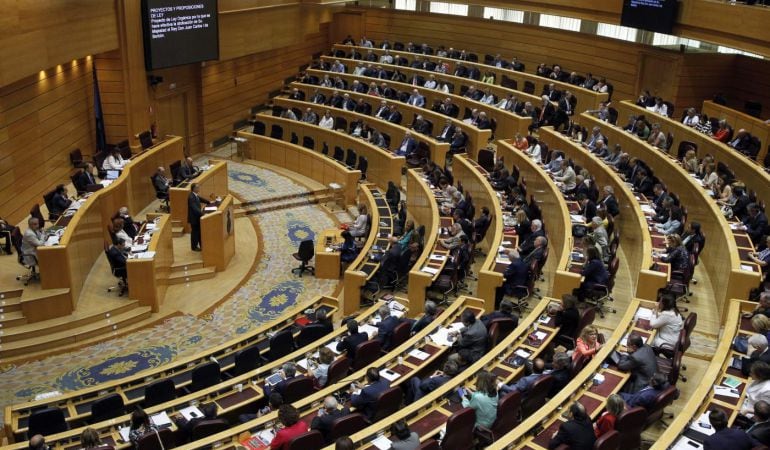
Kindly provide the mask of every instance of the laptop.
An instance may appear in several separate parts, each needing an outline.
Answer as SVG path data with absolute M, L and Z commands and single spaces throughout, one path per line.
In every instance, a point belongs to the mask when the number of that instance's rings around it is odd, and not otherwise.
M 120 171 L 116 170 L 107 170 L 106 177 L 106 179 L 110 180 L 114 180 L 118 178 L 120 174 Z

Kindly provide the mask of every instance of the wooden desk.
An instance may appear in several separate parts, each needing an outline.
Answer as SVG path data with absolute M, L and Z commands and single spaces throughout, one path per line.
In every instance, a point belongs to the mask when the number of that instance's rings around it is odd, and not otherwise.
M 201 246 L 203 263 L 205 267 L 215 266 L 217 271 L 225 270 L 235 252 L 235 223 L 233 200 L 232 195 L 227 194 L 213 212 L 206 212 L 201 219 Z
M 733 127 L 736 132 L 740 129 L 744 129 L 760 140 L 761 144 L 759 152 L 757 156 L 756 161 L 762 162 L 767 154 L 767 149 L 770 144 L 770 125 L 763 120 L 725 106 L 717 104 L 710 100 L 704 100 L 701 112 L 711 118 L 725 119 L 729 125 Z
M 711 287 L 720 315 L 724 317 L 727 301 L 731 298 L 745 298 L 750 288 L 759 284 L 759 273 L 741 270 L 740 259 L 735 240 L 730 231 L 727 223 L 718 206 L 686 171 L 666 154 L 617 127 L 612 126 L 584 112 L 580 117 L 580 123 L 589 129 L 597 125 L 612 145 L 620 144 L 625 152 L 644 161 L 667 186 L 671 192 L 675 192 L 680 198 L 681 203 L 688 208 L 688 220 L 699 222 L 708 240 L 700 256 L 700 263 L 708 271 Z
M 70 314 L 74 310 L 84 283 L 96 259 L 104 253 L 104 242 L 110 242 L 107 227 L 113 215 L 123 206 L 127 206 L 132 213 L 138 213 L 156 199 L 154 188 L 150 179 L 159 166 L 169 167 L 171 163 L 183 158 L 183 139 L 178 137 L 171 137 L 148 150 L 134 157 L 118 179 L 105 188 L 93 193 L 72 217 L 57 246 L 38 248 L 38 257 L 42 289 L 69 289 L 69 302 L 62 302 L 59 297 L 42 297 L 38 300 L 21 303 L 26 317 L 34 321 L 43 320 Z
M 327 279 L 340 279 L 341 257 L 340 252 L 332 249 L 328 251 L 331 247 L 342 243 L 341 230 L 336 228 L 323 230 L 317 237 L 315 247 L 315 274 L 316 278 Z
M 447 94 L 441 91 L 422 88 L 419 92 L 425 97 L 426 103 L 432 104 L 437 101 L 443 101 L 448 97 L 459 109 L 461 115 L 465 109 L 471 110 L 475 109 L 486 112 L 489 119 L 494 118 L 497 123 L 497 136 L 515 136 L 516 132 L 526 136 L 528 128 L 531 123 L 531 118 L 525 117 L 470 99 L 453 94 Z M 360 75 L 334 73 L 320 70 L 311 69 L 306 72 L 322 79 L 324 75 L 339 76 L 349 84 L 356 80 L 367 84 L 372 81 L 379 83 L 384 82 L 394 89 L 403 92 L 411 92 L 415 86 L 404 83 L 367 77 Z
M 512 142 L 502 140 L 498 142 L 497 156 L 504 159 L 506 167 L 518 167 L 520 172 L 520 178 L 526 180 L 528 191 L 537 193 L 536 198 L 540 205 L 545 226 L 548 231 L 548 246 L 552 255 L 548 259 L 546 271 L 554 274 L 551 296 L 559 299 L 563 294 L 569 294 L 580 285 L 580 275 L 569 272 L 571 250 L 574 245 L 569 210 L 561 192 L 551 180 L 542 167 L 535 162 L 527 155 L 513 146 Z M 493 258 L 488 256 L 487 261 Z
M 361 177 L 361 171 L 348 168 L 341 163 L 320 153 L 280 140 L 245 132 L 239 132 L 238 136 L 247 139 L 246 148 L 247 158 L 272 164 L 304 175 L 328 187 L 332 183 L 339 184 L 343 189 L 345 204 L 352 204 L 355 200 L 358 181 Z M 283 119 L 273 118 L 277 124 L 295 125 L 299 123 Z M 288 129 L 283 138 L 287 138 Z
M 426 298 L 426 290 L 431 284 L 434 278 L 431 274 L 421 271 L 422 267 L 426 264 L 437 243 L 441 220 L 435 198 L 430 187 L 422 177 L 422 171 L 413 169 L 407 171 L 407 211 L 414 221 L 416 230 L 419 226 L 425 226 L 425 240 L 422 254 L 418 256 L 413 267 L 409 272 L 408 295 L 410 302 L 410 310 L 414 315 L 421 314 L 424 310 L 424 302 Z
M 300 172 L 308 176 L 316 176 L 315 180 L 326 185 L 332 181 L 345 186 L 351 183 L 338 181 L 346 178 L 334 179 L 331 175 L 332 171 L 326 169 L 320 170 L 317 162 L 307 163 L 314 151 L 317 157 L 324 157 L 340 167 L 345 167 L 332 158 L 335 147 L 353 149 L 359 157 L 365 156 L 373 170 L 367 172 L 366 179 L 375 183 L 383 190 L 388 190 L 388 181 L 396 181 L 401 179 L 401 169 L 405 164 L 403 156 L 397 156 L 365 141 L 334 130 L 326 130 L 318 126 L 303 122 L 260 114 L 256 118 L 265 125 L 266 130 L 275 125 L 279 126 L 285 131 L 283 135 L 284 151 L 287 155 L 284 160 L 280 158 L 281 150 L 277 147 L 269 152 L 269 156 L 263 154 L 261 145 L 256 142 L 252 144 L 247 144 L 247 153 L 249 158 L 269 158 L 260 160 L 274 164 L 286 164 L 286 168 L 299 173 L 302 169 L 310 172 Z M 310 139 L 313 145 L 310 154 L 302 153 L 303 157 L 300 162 L 298 152 L 296 158 L 285 151 L 288 148 L 298 148 L 293 144 L 289 144 L 292 134 L 296 134 L 298 141 Z M 355 184 L 351 191 L 345 191 L 345 199 L 352 202 L 355 198 Z M 259 135 L 251 133 L 239 132 L 238 136 L 248 138 Z M 279 142 L 263 135 L 262 140 L 269 139 L 264 142 Z M 330 154 L 325 156 L 322 152 L 325 144 Z M 322 173 L 324 178 L 319 178 Z
M 740 401 L 743 397 L 736 403 L 732 398 L 729 403 L 715 396 L 713 386 L 721 383 L 722 379 L 728 375 L 743 381 L 745 387 L 746 380 L 740 373 L 730 368 L 732 358 L 739 355 L 732 348 L 733 340 L 740 334 L 751 335 L 753 331 L 739 329 L 742 321 L 741 314 L 753 310 L 757 304 L 735 299 L 731 299 L 727 308 L 727 313 L 723 331 L 718 341 L 714 356 L 705 371 L 699 384 L 689 396 L 680 410 L 652 446 L 652 450 L 666 450 L 675 443 L 687 429 L 691 423 L 697 421 L 703 412 L 714 407 L 720 407 L 727 413 L 730 424 L 734 421 Z
M 364 121 L 369 123 L 376 129 L 389 135 L 391 139 L 390 142 L 391 148 L 395 154 L 398 146 L 404 139 L 406 132 L 410 132 L 411 136 L 419 143 L 425 143 L 429 150 L 430 158 L 440 166 L 444 164 L 449 147 L 449 143 L 441 142 L 437 141 L 433 136 L 428 136 L 418 133 L 412 131 L 405 126 L 393 123 L 377 118 L 363 114 L 330 107 L 333 117 L 342 117 L 346 119 L 348 124 L 354 121 Z M 277 97 L 273 99 L 274 104 L 283 107 L 297 108 L 303 111 L 308 107 L 313 107 L 314 103 L 292 100 L 282 97 Z M 335 125 L 335 130 L 340 128 Z
M 540 94 L 549 83 L 554 83 L 556 89 L 563 92 L 569 90 L 577 97 L 579 110 L 598 109 L 600 102 L 607 100 L 609 95 L 605 93 L 600 93 L 574 85 L 524 72 L 515 71 L 511 69 L 499 68 L 479 62 L 464 61 L 448 58 L 442 58 L 432 55 L 425 55 L 400 51 L 390 50 L 391 56 L 398 56 L 406 57 L 411 63 L 418 54 L 424 60 L 435 62 L 442 61 L 448 64 L 450 74 L 454 72 L 459 61 L 465 66 L 478 68 L 482 75 L 486 72 L 491 72 L 495 74 L 495 84 L 515 90 L 519 92 L 518 96 L 525 95 L 523 91 L 525 83 L 532 83 L 535 94 Z M 363 55 L 367 53 L 368 48 L 339 44 L 335 44 L 333 49 L 341 49 L 350 55 L 353 48 Z M 379 56 L 383 54 L 385 50 L 377 49 L 371 49 Z M 389 65 L 381 64 L 385 67 L 392 67 Z M 479 82 L 477 80 L 468 80 Z
M 656 115 L 640 107 L 629 101 L 622 101 L 616 105 L 619 115 L 618 124 L 624 124 L 630 115 L 646 114 L 651 122 L 660 124 L 662 132 L 673 134 L 674 139 L 671 151 L 672 156 L 676 156 L 678 148 L 681 142 L 686 141 L 694 143 L 697 147 L 697 154 L 700 159 L 707 154 L 713 155 L 716 162 L 724 163 L 732 170 L 737 178 L 745 183 L 748 189 L 756 191 L 758 199 L 770 202 L 770 175 L 756 162 L 741 154 L 731 147 L 683 124 L 679 121 Z M 760 155 L 765 155 L 770 137 L 762 141 L 763 145 Z
M 208 163 L 212 166 L 201 172 L 198 176 L 191 180 L 183 182 L 169 189 L 169 205 L 172 220 L 183 225 L 185 234 L 190 231 L 190 226 L 188 222 L 188 199 L 190 192 L 190 188 L 193 183 L 197 183 L 200 187 L 200 196 L 207 199 L 213 196 L 225 196 L 229 191 L 229 179 L 226 161 L 212 161 Z
M 172 227 L 169 215 L 163 214 L 156 223 L 156 227 L 147 249 L 148 252 L 155 252 L 154 257 L 145 259 L 128 259 L 126 266 L 131 298 L 137 299 L 142 306 L 150 306 L 153 312 L 158 312 L 160 307 L 164 300 L 172 265 L 174 260 L 173 252 Z
M 385 197 L 379 189 L 370 185 L 362 185 L 359 203 L 365 204 L 371 216 L 371 230 L 358 256 L 349 266 L 344 274 L 344 289 L 342 299 L 342 309 L 345 316 L 351 315 L 360 308 L 361 298 L 361 289 L 376 273 L 380 266 L 380 260 L 372 260 L 371 255 L 375 253 L 374 247 L 377 247 L 376 252 L 381 255 L 387 254 L 391 247 L 391 243 L 388 237 L 393 234 L 393 225 L 392 212 Z
M 548 145 L 549 149 L 563 151 L 566 157 L 587 170 L 594 178 L 600 193 L 605 186 L 611 186 L 618 201 L 620 212 L 614 223 L 620 233 L 621 240 L 620 245 L 632 275 L 632 290 L 637 298 L 652 300 L 657 298 L 657 291 L 666 285 L 667 280 L 664 274 L 651 268 L 653 263 L 652 256 L 652 242 L 648 226 L 637 199 L 633 193 L 617 173 L 584 148 L 580 144 L 569 139 L 560 133 L 554 132 L 551 127 L 543 127 L 540 131 L 540 139 Z
M 483 130 L 457 119 L 433 111 L 426 107 L 418 107 L 397 101 L 351 91 L 343 91 L 358 103 L 363 102 L 370 105 L 372 113 L 371 119 L 376 120 L 373 115 L 383 101 L 388 105 L 394 105 L 404 114 L 409 111 L 415 118 L 418 114 L 433 124 L 433 129 L 429 136 L 437 136 L 441 131 L 447 119 L 451 120 L 453 127 L 461 129 L 468 137 L 467 148 L 469 154 L 477 154 L 479 148 L 485 148 L 492 134 L 492 130 Z M 328 100 L 336 89 L 310 85 L 294 82 L 289 87 L 296 88 L 305 93 L 307 100 L 311 98 L 315 89 L 324 94 Z M 312 107 L 320 117 L 323 109 L 337 110 L 327 105 L 310 104 L 306 107 Z M 412 124 L 414 121 L 404 120 L 403 124 Z

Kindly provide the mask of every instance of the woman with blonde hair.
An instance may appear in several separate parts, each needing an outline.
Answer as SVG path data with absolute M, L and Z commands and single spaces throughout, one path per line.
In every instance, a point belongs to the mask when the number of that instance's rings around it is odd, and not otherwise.
M 769 318 L 763 314 L 758 314 L 751 318 L 751 323 L 752 327 L 756 332 L 768 337 L 768 341 L 770 341 L 770 318 Z
M 615 429 L 614 427 L 618 416 L 622 413 L 625 408 L 625 403 L 622 397 L 617 394 L 613 394 L 608 397 L 605 411 L 594 424 L 594 430 L 597 438 Z
M 577 361 L 582 356 L 592 357 L 601 349 L 602 345 L 598 340 L 598 328 L 593 325 L 588 325 L 582 331 L 576 342 L 576 347 L 572 355 L 572 360 Z
M 514 143 L 514 147 L 522 151 L 527 151 L 529 148 L 529 143 L 527 139 L 519 133 L 518 132 L 515 136 Z
M 682 163 L 683 167 L 690 173 L 696 173 L 698 170 L 698 164 L 699 164 L 696 152 L 691 147 L 685 154 Z
M 363 236 L 366 232 L 368 222 L 367 209 L 365 204 L 359 204 L 358 207 L 358 215 L 355 221 L 349 224 L 349 231 L 352 237 L 359 237 Z

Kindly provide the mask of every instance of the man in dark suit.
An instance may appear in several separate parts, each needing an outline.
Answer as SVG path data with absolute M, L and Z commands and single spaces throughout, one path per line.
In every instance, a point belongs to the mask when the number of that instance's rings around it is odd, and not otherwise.
M 289 98 L 293 100 L 304 101 L 305 99 L 305 93 L 297 88 L 293 88 Z
M 51 201 L 49 208 L 49 215 L 54 219 L 58 218 L 62 214 L 67 210 L 72 203 L 71 199 L 67 198 L 67 192 L 66 188 L 62 183 L 55 188 Z
M 531 232 L 527 238 L 519 244 L 517 250 L 522 257 L 526 258 L 535 248 L 535 242 L 536 238 L 544 236 L 544 232 L 542 229 L 542 223 L 539 219 L 531 220 L 530 228 Z
M 618 364 L 619 369 L 626 372 L 631 372 L 631 379 L 626 385 L 625 391 L 631 393 L 635 393 L 639 391 L 649 384 L 651 379 L 657 370 L 657 361 L 653 350 L 650 346 L 645 344 L 641 336 L 633 332 L 627 340 L 627 346 L 630 353 L 622 355 Z
M 96 184 L 95 176 L 94 178 L 93 173 L 93 163 L 86 163 L 86 164 L 82 171 L 78 175 L 77 180 L 78 186 L 78 190 L 87 190 L 88 186 Z
M 191 227 L 191 249 L 194 251 L 200 251 L 201 240 L 200 229 L 200 220 L 204 213 L 201 204 L 207 204 L 211 203 L 207 199 L 200 197 L 200 187 L 197 183 L 193 183 L 191 187 L 191 191 L 188 197 L 188 222 Z
M 466 147 L 467 141 L 466 135 L 458 127 L 455 131 L 450 144 L 449 152 L 452 154 L 459 153 L 465 151 Z
M 754 349 L 750 353 L 748 358 L 746 357 L 741 358 L 742 363 L 741 366 L 741 371 L 747 378 L 750 374 L 751 365 L 757 361 L 762 361 L 770 364 L 770 351 L 768 348 L 768 342 L 766 336 L 763 334 L 754 334 L 748 338 L 748 343 L 749 349 Z
M 127 278 L 126 262 L 127 264 L 127 251 L 126 247 L 128 243 L 124 239 L 120 239 L 107 250 L 107 257 L 109 262 L 115 276 L 122 279 L 125 282 Z
M 156 191 L 158 193 L 164 194 L 167 198 L 169 189 L 171 185 L 171 181 L 165 176 L 165 168 L 161 166 L 157 170 L 153 177 L 153 184 Z
M 437 389 L 455 376 L 459 371 L 457 364 L 452 361 L 447 361 L 443 366 L 442 370 L 438 370 L 428 377 L 421 379 L 416 376 L 409 379 L 406 388 L 406 398 L 405 403 L 410 404 L 418 400 Z
M 768 221 L 767 217 L 760 209 L 756 203 L 748 204 L 748 216 L 743 221 L 746 231 L 753 243 L 757 246 L 762 243 L 762 237 L 765 233 L 768 227 Z
M 316 90 L 315 88 L 313 96 L 310 99 L 312 103 L 319 104 L 323 104 L 327 101 L 325 95 L 319 92 L 317 88 Z
M 132 217 L 129 212 L 128 208 L 124 206 L 119 209 L 117 216 L 122 218 L 124 222 L 123 229 L 130 238 L 134 239 L 136 236 L 138 231 L 141 227 L 141 223 L 134 221 Z
M 392 123 L 399 124 L 401 123 L 402 119 L 402 115 L 397 109 L 395 105 L 390 105 L 389 113 L 387 117 L 387 121 Z
M 413 321 L 411 329 L 411 333 L 414 334 L 422 330 L 434 320 L 437 314 L 438 310 L 437 305 L 432 300 L 427 300 L 424 305 L 424 312 L 422 316 L 419 320 Z
M 322 435 L 326 444 L 330 444 L 333 442 L 329 439 L 332 426 L 335 420 L 350 414 L 350 410 L 346 407 L 340 408 L 337 399 L 333 396 L 329 396 L 324 399 L 323 405 L 319 410 L 317 415 L 313 419 L 310 426 L 310 429 L 319 431 Z
M 554 355 L 552 366 L 553 371 L 549 374 L 553 377 L 553 382 L 549 391 L 548 398 L 552 397 L 559 393 L 572 379 L 571 367 L 571 357 L 563 352 L 559 352 Z
M 390 382 L 386 379 L 380 377 L 378 369 L 374 367 L 367 368 L 366 377 L 369 384 L 361 388 L 359 393 L 352 394 L 350 400 L 351 405 L 362 412 L 371 422 L 377 412 L 375 408 L 377 400 L 380 394 L 387 390 L 390 386 Z
M 454 127 L 451 119 L 447 119 L 444 126 L 441 131 L 436 138 L 438 141 L 445 142 L 449 142 L 453 138 L 454 134 Z
M 590 220 L 597 215 L 597 211 L 596 204 L 588 198 L 585 194 L 582 193 L 578 195 L 578 202 L 580 206 L 579 214 L 586 218 L 587 221 Z
M 348 93 L 344 93 L 341 108 L 347 111 L 351 111 L 355 110 L 356 106 L 357 105 L 355 100 L 351 99 Z
M 503 300 L 500 304 L 497 310 L 496 310 L 491 313 L 483 315 L 480 319 L 488 329 L 494 319 L 512 319 L 514 323 L 514 327 L 518 325 L 519 318 L 513 312 L 513 306 L 511 302 L 507 300 Z
M 611 216 L 616 217 L 619 213 L 619 206 L 615 198 L 614 193 L 614 189 L 609 185 L 604 187 L 604 193 L 605 195 L 601 201 L 599 206 L 607 211 Z
M 567 421 L 562 423 L 558 430 L 552 437 L 548 445 L 549 450 L 555 449 L 563 444 L 574 450 L 593 450 L 596 439 L 592 423 L 583 405 L 578 402 L 574 402 L 570 407 Z
M 506 253 L 510 260 L 510 262 L 504 273 L 504 282 L 502 286 L 496 290 L 496 305 L 502 306 L 503 298 L 505 295 L 517 297 L 523 297 L 527 295 L 527 290 L 516 286 L 527 286 L 529 278 L 529 267 L 522 259 L 518 252 L 507 250 Z
M 720 408 L 716 408 L 709 413 L 709 421 L 715 432 L 704 440 L 703 445 L 703 450 L 720 450 L 724 449 L 737 450 L 748 450 L 753 449 L 754 445 L 750 437 L 745 431 L 735 428 L 728 428 L 728 418 L 724 411 Z
M 391 342 L 394 330 L 400 324 L 400 320 L 396 317 L 391 315 L 389 307 L 386 304 L 379 307 L 378 312 L 381 319 L 377 327 L 378 331 L 377 337 L 381 344 L 381 350 L 388 351 L 393 347 Z
M 770 404 L 762 399 L 754 404 L 754 423 L 747 431 L 755 446 L 763 445 L 770 446 Z
M 336 349 L 339 352 L 345 351 L 347 355 L 351 360 L 355 359 L 356 346 L 368 340 L 368 335 L 363 332 L 359 332 L 358 322 L 353 319 L 347 321 L 346 326 L 348 330 L 348 335 L 337 344 Z
M 272 392 L 277 392 L 283 397 L 285 397 L 285 390 L 289 381 L 298 378 L 305 378 L 305 375 L 297 375 L 295 363 L 288 362 L 283 364 L 280 371 L 284 379 L 272 386 L 266 383 L 263 390 L 265 397 L 269 397 Z
M 547 96 L 549 100 L 555 102 L 559 101 L 562 97 L 562 93 L 556 89 L 554 83 L 550 83 L 544 87 L 542 93 L 543 96 Z
M 540 98 L 542 98 L 542 102 L 537 122 L 538 127 L 546 126 L 551 124 L 555 113 L 555 109 L 548 96 L 544 95 Z
M 455 339 L 452 348 L 453 354 L 449 357 L 458 363 L 458 353 L 463 352 L 462 358 L 469 363 L 473 363 L 482 357 L 486 351 L 487 339 L 487 330 L 483 323 L 477 319 L 473 312 L 469 310 L 465 310 L 461 315 L 461 320 L 464 326 L 460 332 L 452 331 L 449 336 Z
M 395 153 L 399 156 L 408 156 L 415 151 L 416 147 L 416 140 L 412 137 L 410 132 L 406 131 L 405 135 L 403 140 L 397 149 Z
M 634 393 L 621 392 L 621 395 L 629 408 L 640 406 L 648 409 L 653 406 L 656 398 L 662 391 L 668 387 L 666 376 L 661 373 L 655 373 L 650 380 L 648 385 L 644 387 L 639 391 Z
M 182 162 L 179 171 L 179 176 L 184 180 L 190 180 L 198 176 L 199 170 L 194 166 L 192 158 L 188 157 Z

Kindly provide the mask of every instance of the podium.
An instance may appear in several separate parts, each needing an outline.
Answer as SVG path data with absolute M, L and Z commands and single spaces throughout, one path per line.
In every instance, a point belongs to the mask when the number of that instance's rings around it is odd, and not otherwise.
M 216 266 L 216 271 L 222 271 L 226 268 L 234 254 L 235 250 L 235 222 L 233 200 L 232 195 L 228 194 L 223 198 L 221 202 L 217 207 L 216 211 L 205 214 L 201 219 L 201 246 L 203 262 L 204 267 Z
M 198 176 L 191 180 L 183 182 L 176 186 L 169 189 L 169 198 L 170 212 L 172 220 L 183 226 L 185 234 L 190 232 L 190 226 L 187 221 L 188 205 L 188 199 L 190 192 L 190 188 L 193 183 L 197 183 L 200 187 L 200 196 L 204 198 L 209 199 L 211 195 L 220 196 L 229 192 L 227 165 L 227 161 L 214 161 L 212 160 L 208 169 L 201 172 Z
M 166 214 L 160 216 L 146 251 L 155 253 L 152 258 L 129 258 L 126 265 L 130 297 L 137 300 L 141 306 L 150 306 L 153 312 L 158 312 L 165 296 L 174 258 L 173 254 L 172 227 L 170 216 Z

